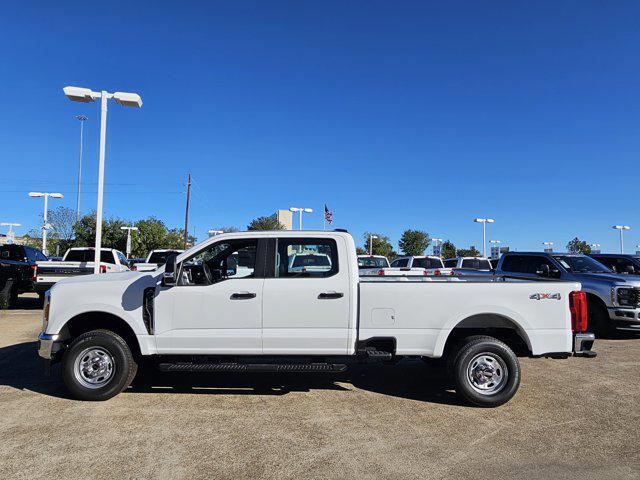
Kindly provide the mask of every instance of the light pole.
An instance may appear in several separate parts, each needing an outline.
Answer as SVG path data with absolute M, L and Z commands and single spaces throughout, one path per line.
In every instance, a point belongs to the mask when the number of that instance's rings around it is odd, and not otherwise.
M 222 230 L 208 230 L 208 234 L 210 238 L 211 237 L 222 234 L 225 232 Z
M 553 252 L 553 248 L 554 242 L 552 242 L 546 241 L 548 242 L 543 242 L 544 248 L 545 246 L 544 251 L 546 253 L 551 253 Z
M 624 248 L 623 231 L 626 230 L 630 230 L 631 227 L 626 225 L 615 225 L 611 227 L 614 229 L 619 230 L 620 234 L 620 252 L 624 254 Z
M 130 256 L 131 250 L 131 231 L 137 231 L 139 227 L 131 226 L 123 226 L 122 225 L 121 230 L 126 230 L 127 232 L 126 253 L 127 260 Z
M 288 209 L 292 212 L 299 212 L 299 229 L 302 230 L 302 218 L 303 212 L 306 213 L 312 213 L 314 209 L 303 207 L 291 207 Z
M 444 239 L 440 238 L 432 238 L 433 242 L 434 242 L 433 247 L 433 255 L 436 256 L 441 256 L 441 251 L 440 246 Z
M 63 198 L 63 195 L 60 193 L 46 192 L 29 192 L 28 195 L 35 198 L 38 197 L 44 197 L 44 210 L 42 232 L 42 252 L 47 256 L 47 230 L 51 228 L 51 225 L 47 223 L 48 215 L 48 197 L 57 198 Z
M 98 178 L 98 187 L 96 217 L 96 231 L 94 265 L 94 274 L 100 273 L 100 260 L 102 229 L 104 177 L 105 149 L 106 139 L 107 101 L 111 98 L 121 105 L 131 107 L 142 107 L 142 102 L 141 97 L 135 93 L 118 92 L 110 93 L 104 90 L 100 92 L 95 92 L 90 89 L 77 87 L 68 86 L 63 89 L 64 93 L 70 100 L 85 103 L 91 102 L 98 98 L 101 99 L 100 143 Z
M 494 223 L 495 221 L 494 219 L 490 218 L 476 218 L 475 217 L 474 222 L 483 224 L 483 255 L 486 259 L 486 224 L 489 223 Z
M 371 256 L 374 254 L 372 253 L 373 247 L 373 239 L 378 239 L 379 237 L 375 235 L 370 235 L 370 242 L 369 255 Z
M 76 115 L 76 119 L 80 121 L 80 136 L 79 159 L 78 174 L 77 197 L 76 220 L 76 224 L 80 218 L 80 205 L 81 187 L 82 167 L 83 145 L 83 129 L 84 123 L 87 119 L 87 117 L 83 115 Z
M 500 254 L 499 249 L 499 244 L 502 242 L 499 240 L 490 240 L 491 248 L 491 257 L 496 259 L 499 258 Z M 497 248 L 497 253 L 494 258 L 493 252 L 494 248 Z
M 18 227 L 22 225 L 18 223 L 6 222 L 2 222 L 1 224 L 0 222 L 0 226 L 7 226 L 9 227 L 7 235 L 7 242 L 8 244 L 12 244 L 14 240 L 14 236 L 13 227 Z

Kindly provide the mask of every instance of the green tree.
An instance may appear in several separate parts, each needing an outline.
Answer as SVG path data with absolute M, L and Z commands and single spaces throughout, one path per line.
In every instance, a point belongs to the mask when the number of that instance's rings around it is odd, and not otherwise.
M 214 230 L 222 231 L 226 233 L 231 233 L 240 231 L 240 229 L 234 226 L 221 226 L 223 227 L 218 227 L 211 229 Z
M 404 255 L 417 256 L 423 255 L 429 245 L 431 240 L 427 232 L 409 229 L 404 231 L 399 242 L 400 249 Z
M 472 246 L 468 249 L 458 249 L 456 253 L 456 256 L 461 257 L 475 257 L 480 256 L 480 252 L 474 247 L 476 246 Z
M 441 254 L 442 258 L 446 259 L 451 258 L 455 258 L 456 256 L 456 248 L 454 244 L 449 240 L 445 240 L 441 245 Z
M 587 242 L 579 239 L 580 238 L 576 237 L 567 243 L 566 247 L 568 252 L 573 253 L 578 253 L 587 254 L 591 253 L 591 248 Z
M 390 259 L 395 258 L 397 255 L 393 248 L 388 236 L 383 235 L 379 233 L 365 232 L 363 236 L 364 242 L 364 248 L 366 253 L 369 253 L 370 244 L 369 243 L 372 235 L 378 238 L 373 238 L 372 242 L 372 251 L 373 255 L 381 255 L 386 257 Z
M 136 221 L 135 226 L 139 229 L 136 231 L 132 231 L 132 238 L 131 242 L 132 250 L 131 255 L 134 257 L 145 257 L 152 250 L 162 248 L 179 248 L 176 245 L 169 245 L 167 241 L 168 233 L 166 226 L 161 220 L 151 217 L 152 218 Z M 183 247 L 182 237 L 180 235 L 180 239 L 179 249 Z
M 277 219 L 275 216 L 267 216 L 263 217 L 259 217 L 251 221 L 249 225 L 247 226 L 247 230 L 251 231 L 260 230 L 284 230 L 285 228 Z

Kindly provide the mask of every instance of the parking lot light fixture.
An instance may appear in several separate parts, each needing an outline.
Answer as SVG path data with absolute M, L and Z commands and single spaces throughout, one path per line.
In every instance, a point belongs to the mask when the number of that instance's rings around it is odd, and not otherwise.
M 495 221 L 494 219 L 490 218 L 476 218 L 475 217 L 474 222 L 478 223 L 482 223 L 483 227 L 483 257 L 487 258 L 486 257 L 486 224 L 489 223 L 494 223 Z
M 546 241 L 548 242 L 543 242 L 544 248 L 544 252 L 547 253 L 551 253 L 553 252 L 553 248 L 554 242 L 552 242 Z
M 626 225 L 615 225 L 611 227 L 619 231 L 620 239 L 620 252 L 624 254 L 624 248 L 623 231 L 626 230 L 630 230 L 631 227 Z
M 291 207 L 288 209 L 292 212 L 299 212 L 299 230 L 302 230 L 302 217 L 303 213 L 312 213 L 313 209 L 312 208 L 304 207 Z
M 42 231 L 42 252 L 47 256 L 47 230 L 51 229 L 52 225 L 47 222 L 48 216 L 48 198 L 63 198 L 63 195 L 61 193 L 53 192 L 29 192 L 28 195 L 33 198 L 44 197 L 44 209 Z
M 500 254 L 499 249 L 499 244 L 502 242 L 499 240 L 489 240 L 489 242 L 491 245 L 491 254 L 492 258 L 499 258 Z M 498 248 L 497 255 L 496 257 L 493 257 L 493 247 L 497 247 Z
M 369 255 L 372 256 L 373 254 L 373 239 L 378 239 L 379 237 L 375 235 L 370 235 L 370 242 Z
M 8 245 L 9 244 L 13 243 L 14 239 L 14 236 L 13 227 L 18 227 L 22 225 L 20 223 L 6 222 L 2 222 L 1 221 L 0 226 L 8 226 L 7 241 Z
M 63 88 L 63 92 L 70 100 L 83 103 L 92 102 L 99 98 L 101 102 L 100 143 L 99 157 L 98 180 L 97 206 L 96 211 L 96 231 L 94 265 L 94 273 L 97 274 L 100 270 L 100 258 L 102 234 L 103 201 L 104 185 L 104 168 L 105 158 L 106 136 L 107 104 L 108 100 L 112 99 L 117 103 L 123 106 L 132 107 L 142 107 L 142 101 L 141 96 L 135 93 L 121 92 L 110 93 L 104 90 L 97 92 L 87 88 L 68 86 Z
M 127 260 L 130 256 L 131 252 L 131 231 L 137 231 L 139 227 L 131 226 L 123 226 L 122 225 L 121 230 L 126 230 L 127 232 L 126 253 Z
M 591 252 L 592 253 L 597 254 L 601 253 L 600 248 L 601 245 L 597 243 L 592 243 L 594 244 L 590 244 Z

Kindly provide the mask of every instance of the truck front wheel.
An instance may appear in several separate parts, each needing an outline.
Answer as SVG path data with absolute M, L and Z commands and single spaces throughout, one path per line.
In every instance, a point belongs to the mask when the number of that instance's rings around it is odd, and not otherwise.
M 105 330 L 95 330 L 83 334 L 76 338 L 65 352 L 62 361 L 62 378 L 70 393 L 76 398 L 82 400 L 98 401 L 107 400 L 113 397 L 129 386 L 136 374 L 137 366 L 129 347 L 122 337 L 111 331 Z
M 474 405 L 482 407 L 496 407 L 505 403 L 515 395 L 520 383 L 520 368 L 518 360 L 513 351 L 504 343 L 495 338 L 487 336 L 475 336 L 464 339 L 452 353 L 452 372 L 456 385 L 456 391 L 469 402 Z

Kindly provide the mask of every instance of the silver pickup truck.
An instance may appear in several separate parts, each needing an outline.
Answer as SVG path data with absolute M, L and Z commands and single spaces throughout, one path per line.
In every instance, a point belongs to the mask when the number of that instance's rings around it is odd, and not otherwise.
M 37 262 L 34 276 L 35 280 L 34 290 L 39 293 L 43 293 L 50 289 L 54 284 L 60 280 L 72 277 L 84 275 L 90 275 L 94 273 L 94 267 L 95 249 L 87 247 L 76 247 L 68 250 L 61 261 L 41 261 Z M 129 270 L 127 260 L 124 254 L 118 250 L 106 248 L 102 248 L 100 258 L 100 273 L 117 272 Z

